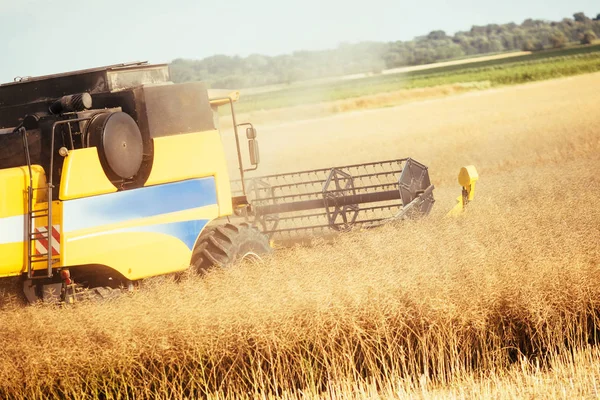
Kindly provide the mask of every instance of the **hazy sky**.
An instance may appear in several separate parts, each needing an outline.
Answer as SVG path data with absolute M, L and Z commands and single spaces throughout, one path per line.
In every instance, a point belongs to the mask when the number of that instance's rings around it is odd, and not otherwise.
M 449 33 L 468 29 L 475 24 L 521 22 L 527 18 L 559 20 L 579 11 L 595 17 L 600 11 L 600 2 L 596 0 L 430 0 L 423 1 L 381 0 L 354 1 L 328 0 L 287 1 L 283 0 L 69 0 L 0 0 L 0 82 L 12 81 L 15 76 L 33 76 L 137 60 L 148 60 L 152 62 L 168 62 L 175 58 L 201 58 L 215 54 L 242 55 L 257 53 L 273 55 L 295 51 L 332 48 L 343 42 L 409 40 L 432 30 L 441 29 Z

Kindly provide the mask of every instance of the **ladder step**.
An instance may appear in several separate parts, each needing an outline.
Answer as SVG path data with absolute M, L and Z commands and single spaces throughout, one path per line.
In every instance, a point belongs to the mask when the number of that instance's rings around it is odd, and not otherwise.
M 45 209 L 33 210 L 32 209 L 32 213 L 43 212 L 49 211 L 48 210 L 48 208 Z
M 32 240 L 41 239 L 47 239 L 49 236 L 47 232 L 33 232 L 28 234 L 34 239 Z
M 38 215 L 31 215 L 31 218 L 38 218 L 47 217 L 50 215 L 46 214 L 40 214 Z
M 51 276 L 45 275 L 42 275 L 38 276 L 33 276 L 30 278 L 28 279 L 35 280 L 47 279 Z
M 47 261 L 47 259 L 48 253 L 42 253 L 44 254 L 33 255 L 29 256 L 33 263 L 34 262 L 38 262 Z M 58 261 L 58 256 L 54 256 L 53 257 L 54 262 Z

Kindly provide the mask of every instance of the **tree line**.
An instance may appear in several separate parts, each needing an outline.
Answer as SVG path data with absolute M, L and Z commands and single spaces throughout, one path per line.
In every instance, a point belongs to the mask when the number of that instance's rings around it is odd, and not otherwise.
M 335 49 L 316 51 L 297 51 L 287 55 L 269 56 L 253 54 L 246 57 L 217 55 L 198 60 L 178 58 L 171 62 L 171 78 L 176 82 L 203 80 L 212 87 L 227 88 L 239 88 L 278 84 L 359 73 L 379 73 L 384 69 L 425 64 L 446 60 L 483 54 L 522 50 L 531 51 L 564 47 L 572 43 L 590 44 L 600 36 L 600 13 L 593 19 L 580 12 L 560 21 L 552 21 L 528 19 L 519 24 L 514 23 L 474 26 L 469 30 L 450 35 L 441 30 L 437 30 L 409 41 L 381 42 L 365 42 L 354 44 L 341 44 Z

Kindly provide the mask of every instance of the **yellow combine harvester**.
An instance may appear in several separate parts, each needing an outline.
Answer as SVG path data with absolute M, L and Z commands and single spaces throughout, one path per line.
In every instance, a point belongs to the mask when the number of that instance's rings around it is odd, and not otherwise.
M 48 300 L 74 301 L 85 287 L 101 292 L 126 287 L 144 278 L 196 268 L 200 271 L 213 265 L 226 266 L 238 260 L 270 251 L 269 241 L 311 235 L 316 231 L 335 231 L 380 225 L 390 220 L 429 213 L 434 201 L 427 168 L 411 158 L 246 179 L 245 173 L 256 169 L 260 159 L 255 128 L 249 123 L 237 124 L 233 107 L 235 96 L 210 98 L 203 83 L 171 84 L 167 65 L 133 63 L 23 80 L 0 86 L 0 278 L 22 277 L 24 293 L 29 301 Z M 240 175 L 231 182 L 217 124 L 219 106 L 231 106 Z M 470 166 L 459 177 L 464 193 L 459 199 L 458 211 L 471 199 L 477 174 Z M 245 127 L 251 168 L 244 167 L 238 131 Z

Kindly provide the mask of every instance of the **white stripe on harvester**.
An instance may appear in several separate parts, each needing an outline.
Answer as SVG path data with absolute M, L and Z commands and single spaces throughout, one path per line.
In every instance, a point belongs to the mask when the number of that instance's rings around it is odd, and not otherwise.
M 0 244 L 4 244 L 13 243 L 23 242 L 24 238 L 24 233 L 25 219 L 24 215 L 15 216 L 0 218 Z

